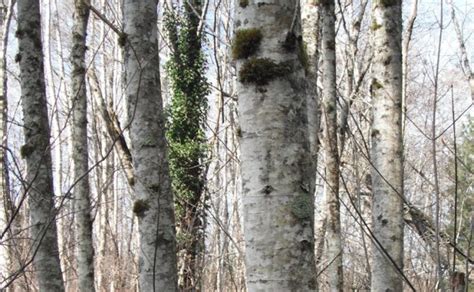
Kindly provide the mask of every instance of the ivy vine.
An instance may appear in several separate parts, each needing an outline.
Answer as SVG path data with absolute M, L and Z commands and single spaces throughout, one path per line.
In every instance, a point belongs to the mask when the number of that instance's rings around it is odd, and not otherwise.
M 199 202 L 204 189 L 204 172 L 205 166 L 203 161 L 207 154 L 207 148 L 204 127 L 208 106 L 206 98 L 210 91 L 205 75 L 207 67 L 202 48 L 202 38 L 197 32 L 199 19 L 189 7 L 185 7 L 184 11 L 175 10 L 164 15 L 165 24 L 172 49 L 170 60 L 165 64 L 171 82 L 172 96 L 170 105 L 168 109 L 167 132 L 167 137 L 170 147 L 169 157 L 173 191 L 177 200 L 176 211 L 177 221 L 195 208 Z

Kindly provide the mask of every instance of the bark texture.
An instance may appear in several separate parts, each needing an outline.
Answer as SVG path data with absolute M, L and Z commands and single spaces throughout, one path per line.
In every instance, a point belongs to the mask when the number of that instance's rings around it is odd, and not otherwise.
M 27 181 L 30 212 L 31 234 L 34 241 L 33 250 L 37 251 L 33 262 L 36 272 L 40 291 L 65 291 L 60 267 L 55 216 L 54 196 L 51 155 L 49 141 L 50 136 L 45 89 L 41 35 L 40 1 L 30 0 L 18 0 L 17 4 L 18 14 L 18 25 L 17 34 L 19 45 L 19 52 L 17 57 L 20 67 L 25 143 L 21 150 L 22 156 L 26 159 L 27 171 L 26 179 Z
M 12 243 L 5 248 L 6 254 L 5 258 L 3 258 L 7 264 L 6 266 L 0 269 L 0 272 L 9 275 L 13 274 L 20 266 L 16 263 L 20 260 L 16 256 L 14 243 L 15 241 L 14 232 L 18 232 L 19 228 L 14 228 L 18 226 L 18 220 L 12 218 L 15 211 L 15 205 L 11 198 L 9 183 L 9 171 L 7 165 L 7 157 L 5 149 L 8 147 L 7 140 L 7 111 L 6 88 L 7 87 L 5 59 L 6 53 L 6 46 L 8 43 L 8 35 L 9 21 L 5 22 L 7 11 L 7 7 L 0 3 L 0 139 L 2 147 L 0 147 L 0 200 L 2 211 L 0 214 L 0 222 L 5 222 L 5 224 L 10 224 L 7 234 L 8 238 Z M 11 289 L 15 289 L 13 283 Z
M 124 13 L 125 51 L 124 50 L 128 111 L 130 122 L 130 128 L 131 151 L 135 173 L 135 183 L 133 187 L 137 198 L 134 203 L 133 210 L 138 219 L 139 239 L 140 243 L 139 266 L 139 285 L 141 291 L 177 291 L 176 249 L 174 209 L 169 174 L 169 168 L 167 158 L 167 144 L 165 138 L 165 127 L 160 85 L 158 45 L 157 40 L 157 1 L 153 0 L 136 1 L 132 0 L 125 0 L 123 8 Z
M 329 287 L 331 291 L 342 291 L 343 287 L 343 277 L 342 254 L 341 231 L 339 193 L 339 156 L 337 130 L 338 126 L 337 109 L 336 78 L 336 61 L 335 38 L 335 5 L 334 0 L 321 1 L 320 7 L 321 11 L 322 37 L 322 70 L 323 74 L 322 78 L 323 88 L 322 92 L 323 98 L 323 106 L 325 125 L 324 145 L 325 153 L 327 195 L 326 199 L 327 215 L 327 248 L 329 283 Z
M 315 291 L 316 287 L 315 279 L 313 213 L 314 196 L 310 189 L 313 176 L 309 148 L 307 117 L 307 103 L 304 88 L 304 73 L 297 53 L 302 43 L 292 30 L 297 6 L 294 0 L 268 0 L 266 1 L 241 1 L 236 9 L 236 32 L 235 47 L 238 35 L 262 35 L 261 45 L 254 49 L 246 51 L 245 57 L 236 61 L 241 81 L 237 84 L 241 129 L 241 164 L 246 256 L 247 290 L 252 291 Z
M 377 0 L 372 2 L 372 42 L 374 53 L 372 72 L 371 90 L 373 107 L 372 140 L 371 156 L 374 168 L 372 173 L 374 194 L 372 211 L 374 234 L 385 250 L 399 268 L 403 269 L 403 178 L 401 120 L 402 88 L 401 35 L 402 31 L 401 0 L 390 1 L 382 0 Z M 374 251 L 372 270 L 372 291 L 402 291 L 402 277 L 378 246 Z
M 309 137 L 311 154 L 311 158 L 313 162 L 314 171 L 316 174 L 319 148 L 320 114 L 318 88 L 317 84 L 318 76 L 319 48 L 318 50 L 320 36 L 319 35 L 320 27 L 319 23 L 320 17 L 319 7 L 312 0 L 304 0 L 301 9 L 301 24 L 303 40 L 301 56 L 306 63 L 305 65 L 306 80 L 307 82 L 306 87 L 308 107 L 308 117 Z
M 81 291 L 95 291 L 94 284 L 94 250 L 92 234 L 92 227 L 90 196 L 88 152 L 87 122 L 87 96 L 85 80 L 87 68 L 85 64 L 86 44 L 87 27 L 90 12 L 84 0 L 75 0 L 74 5 L 74 21 L 72 34 L 73 38 L 73 43 L 71 51 L 72 73 L 72 116 L 73 120 L 72 131 L 72 158 L 74 166 L 74 187 L 73 194 L 76 201 L 76 238 L 77 244 L 76 248 L 77 258 L 78 280 L 78 289 Z

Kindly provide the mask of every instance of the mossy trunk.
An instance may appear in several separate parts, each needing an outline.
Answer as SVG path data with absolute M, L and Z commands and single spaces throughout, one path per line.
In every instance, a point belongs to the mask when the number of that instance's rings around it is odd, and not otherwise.
M 263 37 L 260 45 L 252 56 L 237 60 L 237 71 L 244 69 L 248 76 L 255 76 L 255 78 L 240 79 L 237 85 L 241 130 L 240 148 L 241 152 L 241 164 L 246 256 L 247 290 L 252 291 L 315 291 L 314 234 L 313 228 L 314 220 L 314 198 L 311 187 L 314 177 L 309 149 L 306 94 L 304 88 L 304 69 L 298 56 L 301 37 L 292 29 L 293 17 L 298 8 L 294 0 L 288 1 L 248 1 L 247 5 L 236 7 L 236 30 L 258 28 L 261 32 Z M 248 72 L 251 64 L 258 71 Z
M 33 0 L 18 0 L 17 4 L 18 14 L 18 25 L 17 34 L 19 46 L 18 60 L 19 60 L 21 83 L 21 91 L 24 125 L 25 144 L 22 148 L 22 155 L 26 162 L 27 169 L 26 182 L 30 212 L 31 235 L 34 243 L 32 251 L 36 251 L 33 262 L 35 269 L 40 291 L 64 291 L 64 285 L 60 265 L 57 237 L 56 218 L 57 213 L 54 202 L 54 193 L 52 171 L 51 147 L 49 143 L 50 135 L 44 77 L 44 69 L 41 38 L 41 28 L 40 5 L 39 1 Z
M 165 136 L 165 123 L 160 85 L 158 40 L 157 35 L 157 0 L 125 0 L 123 5 L 124 23 L 124 64 L 126 79 L 126 90 L 131 148 L 135 178 L 133 188 L 137 198 L 133 208 L 138 221 L 139 243 L 139 259 L 138 263 L 140 291 L 177 291 L 176 243 L 174 210 L 168 162 L 168 148 Z
M 75 0 L 74 5 L 74 21 L 72 30 L 73 38 L 71 53 L 72 70 L 71 74 L 72 84 L 72 154 L 74 177 L 74 184 L 73 194 L 76 201 L 76 248 L 78 279 L 78 289 L 81 291 L 95 291 L 94 282 L 94 249 L 92 233 L 93 229 L 91 216 L 90 189 L 88 172 L 89 168 L 88 138 L 87 131 L 87 96 L 85 79 L 87 70 L 85 62 L 87 26 L 90 12 L 84 0 Z

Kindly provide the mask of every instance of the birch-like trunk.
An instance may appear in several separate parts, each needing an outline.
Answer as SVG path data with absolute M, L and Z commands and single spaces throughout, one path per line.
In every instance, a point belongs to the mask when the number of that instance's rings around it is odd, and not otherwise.
M 371 157 L 373 165 L 372 177 L 373 183 L 373 205 L 372 210 L 374 234 L 386 252 L 393 260 L 400 270 L 403 268 L 403 241 L 404 237 L 403 206 L 403 183 L 401 119 L 402 93 L 402 60 L 401 37 L 402 29 L 401 0 L 389 1 L 375 0 L 372 4 L 372 43 L 374 51 L 372 70 L 371 92 L 373 108 L 372 137 L 372 148 Z M 402 291 L 402 276 L 378 246 L 374 251 L 372 270 L 372 291 Z
M 159 61 L 157 35 L 157 0 L 145 0 L 141 1 L 125 0 L 123 8 L 124 19 L 125 47 L 124 55 L 125 63 L 127 105 L 130 122 L 131 151 L 135 173 L 135 182 L 133 186 L 137 198 L 134 203 L 133 210 L 138 219 L 139 239 L 139 285 L 141 291 L 177 291 L 177 280 L 175 226 L 174 210 L 167 157 L 167 144 L 165 138 L 165 126 L 160 86 Z
M 31 0 L 19 0 L 17 4 L 18 14 L 18 25 L 17 34 L 19 45 L 19 51 L 18 56 L 21 76 L 22 104 L 24 119 L 24 125 L 25 145 L 21 148 L 22 155 L 26 160 L 27 170 L 26 181 L 27 181 L 30 212 L 31 234 L 34 241 L 33 249 L 36 253 L 33 263 L 36 271 L 40 291 L 65 291 L 60 267 L 55 216 L 54 196 L 51 155 L 49 140 L 50 136 L 45 89 L 42 48 L 41 37 L 40 5 L 39 1 Z
M 90 12 L 84 0 L 75 0 L 74 5 L 73 43 L 71 53 L 72 71 L 71 75 L 72 81 L 72 118 L 73 122 L 72 129 L 72 156 L 74 167 L 74 189 L 73 194 L 76 201 L 76 245 L 78 277 L 78 289 L 81 291 L 95 291 L 94 284 L 94 250 L 92 232 L 92 226 L 90 196 L 90 189 L 88 172 L 89 168 L 88 158 L 87 117 L 87 96 L 85 79 L 87 70 L 85 62 L 87 26 Z
M 302 45 L 292 31 L 295 13 L 298 8 L 294 0 L 266 1 L 240 1 L 236 10 L 236 30 L 257 28 L 264 38 L 255 56 L 263 59 L 247 58 L 237 61 L 237 69 L 241 73 L 242 68 L 247 68 L 251 76 L 247 82 L 237 84 L 241 131 L 241 164 L 246 256 L 247 290 L 252 291 L 316 291 L 315 277 L 313 215 L 314 194 L 309 190 L 313 177 L 309 146 L 307 116 L 307 104 L 303 81 L 304 73 L 297 54 L 298 46 Z M 255 80 L 274 70 L 274 66 L 283 72 L 275 74 L 267 83 Z M 257 67 L 264 65 L 260 69 L 252 67 L 252 63 Z
M 301 6 L 301 25 L 303 40 L 304 51 L 300 52 L 305 54 L 306 62 L 306 87 L 308 107 L 308 121 L 311 158 L 313 162 L 314 173 L 316 174 L 319 148 L 320 114 L 318 88 L 317 84 L 318 78 L 319 49 L 320 13 L 318 5 L 315 4 L 313 0 L 304 0 Z
M 323 100 L 323 108 L 325 124 L 324 146 L 325 152 L 326 177 L 325 181 L 327 185 L 326 209 L 327 219 L 327 250 L 329 282 L 329 287 L 331 291 L 342 291 L 343 287 L 343 277 L 342 254 L 341 231 L 340 209 L 339 196 L 339 156 L 337 130 L 338 126 L 337 111 L 336 75 L 335 24 L 335 5 L 334 0 L 320 1 L 322 32 L 322 70 L 323 74 L 322 78 L 323 88 L 322 92 Z
M 0 208 L 2 208 L 2 212 L 0 214 L 0 221 L 2 224 L 2 228 L 7 225 L 12 216 L 14 209 L 14 205 L 11 199 L 10 188 L 9 189 L 7 162 L 5 150 L 7 146 L 7 129 L 6 125 L 7 117 L 7 104 L 5 90 L 7 84 L 5 74 L 6 69 L 5 62 L 6 51 L 5 47 L 7 37 L 3 37 L 8 34 L 8 25 L 6 31 L 4 28 L 7 9 L 4 4 L 0 4 L 0 142 L 2 146 L 0 150 Z M 0 247 L 0 259 L 1 261 L 9 264 L 7 266 L 0 268 L 0 272 L 7 275 L 14 272 L 14 264 L 16 260 L 14 258 L 14 248 L 11 243 L 8 247 Z M 8 239 L 14 242 L 12 230 L 10 229 L 8 233 Z

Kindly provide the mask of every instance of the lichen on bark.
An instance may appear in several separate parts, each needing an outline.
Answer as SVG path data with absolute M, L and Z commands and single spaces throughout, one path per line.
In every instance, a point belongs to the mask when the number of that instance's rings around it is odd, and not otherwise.
M 22 56 L 19 61 L 21 84 L 21 96 L 24 124 L 25 145 L 22 152 L 26 161 L 27 170 L 25 183 L 28 187 L 28 201 L 30 213 L 31 235 L 35 239 L 31 248 L 36 252 L 33 260 L 39 291 L 64 292 L 64 286 L 60 264 L 57 236 L 56 219 L 57 211 L 55 207 L 52 168 L 51 149 L 49 140 L 50 134 L 44 76 L 43 49 L 41 41 L 40 10 L 40 2 L 35 0 L 19 0 L 17 4 L 18 18 L 18 31 L 17 35 L 19 47 L 19 52 Z
M 294 45 L 292 37 L 288 38 L 288 49 L 283 46 L 294 16 L 297 0 L 282 1 L 257 1 L 244 8 L 236 7 L 236 23 L 240 23 L 240 29 L 259 28 L 263 35 L 262 43 L 258 51 L 258 58 L 236 60 L 239 81 L 237 85 L 240 125 L 242 135 L 240 139 L 242 184 L 246 254 L 246 282 L 248 291 L 315 291 L 315 277 L 314 252 L 308 247 L 315 244 L 312 225 L 313 209 L 309 207 L 313 199 L 313 192 L 303 193 L 300 182 L 307 184 L 312 179 L 306 110 L 307 110 L 306 96 L 301 83 L 304 78 L 303 67 L 298 58 L 298 51 Z M 274 253 L 277 246 L 279 253 Z
M 290 206 L 291 212 L 293 216 L 300 220 L 306 220 L 311 219 L 311 218 L 313 214 L 314 204 L 312 196 L 308 194 L 299 194 L 291 201 Z

